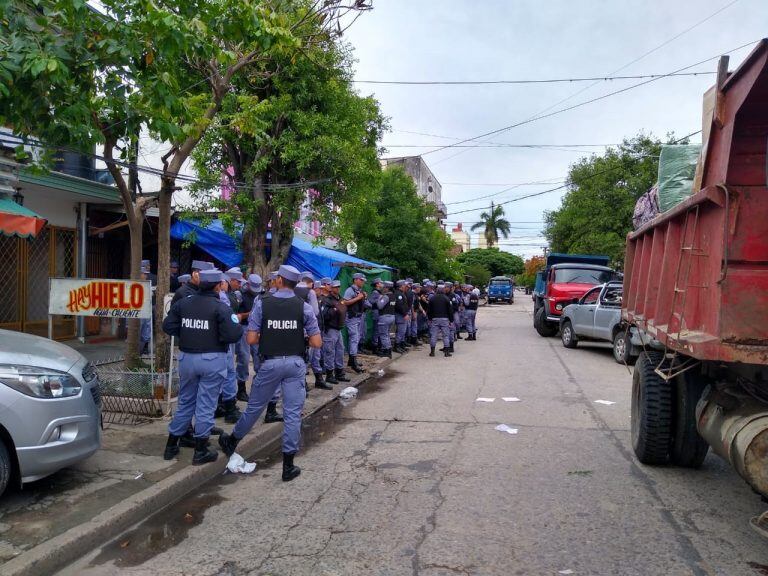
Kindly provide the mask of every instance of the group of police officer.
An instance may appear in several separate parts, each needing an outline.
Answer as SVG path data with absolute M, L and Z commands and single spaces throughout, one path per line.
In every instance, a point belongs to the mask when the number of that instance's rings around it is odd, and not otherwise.
M 358 357 L 369 314 L 372 327 L 371 348 L 379 356 L 392 357 L 392 352 L 405 353 L 412 347 L 421 348 L 420 338 L 429 339 L 430 355 L 434 357 L 438 336 L 442 336 L 444 356 L 450 357 L 464 330 L 468 340 L 476 340 L 475 317 L 479 302 L 479 291 L 471 286 L 425 280 L 420 284 L 408 279 L 392 282 L 373 279 L 370 295 L 364 289 L 366 275 L 359 273 L 352 276 L 352 284 L 340 295 L 340 281 L 325 277 L 315 281 L 314 275 L 284 264 L 265 281 L 256 273 L 245 278 L 240 267 L 221 272 L 211 262 L 193 261 L 191 273 L 173 278 L 178 285 L 162 330 L 178 339 L 180 384 L 178 407 L 171 422 L 164 457 L 167 461 L 176 457 L 181 446 L 194 447 L 193 465 L 216 461 L 218 452 L 210 448 L 209 436 L 218 434 L 220 447 L 229 457 L 266 409 L 265 422 L 284 422 L 282 479 L 289 482 L 301 473 L 293 461 L 300 444 L 301 413 L 309 387 L 306 378 L 308 364 L 314 373 L 314 387 L 327 390 L 339 382 L 346 382 L 342 329 L 348 329 L 348 367 L 358 374 L 364 371 Z M 214 425 L 217 415 L 235 426 L 229 434 Z M 251 361 L 255 372 L 249 395 L 246 386 Z M 395 325 L 395 343 L 393 347 L 389 329 Z M 283 414 L 277 413 L 277 404 L 282 396 Z M 242 414 L 237 401 L 248 402 Z

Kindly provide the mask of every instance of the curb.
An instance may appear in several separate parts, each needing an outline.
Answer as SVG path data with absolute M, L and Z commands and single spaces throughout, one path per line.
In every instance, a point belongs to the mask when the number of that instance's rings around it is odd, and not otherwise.
M 202 485 L 223 473 L 228 460 L 224 456 L 213 463 L 197 467 L 190 465 L 142 491 L 103 511 L 84 523 L 74 527 L 30 549 L 13 559 L 0 566 L 0 573 L 4 576 L 38 576 L 42 574 L 51 574 L 64 568 L 148 517 L 180 500 Z M 260 435 L 249 434 L 238 447 L 238 452 L 244 455 L 250 455 L 279 442 L 282 435 L 282 426 L 270 428 Z M 334 391 L 333 396 L 305 415 L 301 421 L 305 421 L 312 415 L 338 400 L 338 392 Z M 359 386 L 374 377 L 371 372 L 361 377 L 355 375 L 347 385 Z M 376 365 L 377 369 L 385 368 L 398 358 L 393 358 Z

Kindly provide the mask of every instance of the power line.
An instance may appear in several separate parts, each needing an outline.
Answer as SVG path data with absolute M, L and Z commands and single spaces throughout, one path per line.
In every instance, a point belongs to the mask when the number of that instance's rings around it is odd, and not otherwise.
M 539 149 L 595 148 L 599 148 L 606 147 L 615 146 L 619 145 L 615 143 L 609 144 L 522 144 L 500 143 L 482 143 L 484 144 L 462 145 L 457 145 L 453 147 L 460 148 L 476 147 L 483 148 L 516 148 Z M 435 144 L 388 144 L 382 146 L 385 148 L 411 148 L 430 147 L 435 146 Z
M 396 85 L 443 85 L 452 86 L 475 85 L 511 85 L 534 84 L 565 83 L 571 83 L 593 81 L 599 82 L 635 79 L 664 78 L 683 76 L 713 75 L 717 72 L 705 71 L 693 72 L 667 74 L 651 74 L 616 76 L 607 76 L 564 78 L 542 79 L 496 80 L 460 81 L 408 81 L 386 80 L 352 80 L 357 84 Z
M 560 114 L 628 91 L 653 82 L 657 81 L 662 77 L 656 77 L 609 93 L 545 114 L 535 116 L 525 120 L 460 141 L 454 144 L 450 144 L 422 153 L 421 156 L 423 156 L 447 149 L 456 147 L 458 145 L 501 133 L 517 127 Z M 676 73 L 697 66 L 718 58 L 722 55 L 717 55 L 684 67 L 670 73 Z M 724 53 L 725 55 L 751 45 L 756 42 L 752 41 Z
M 526 199 L 539 196 L 564 189 L 568 187 L 570 183 L 566 181 L 565 183 L 559 186 L 542 191 L 528 194 L 495 204 L 495 206 L 500 206 L 520 201 Z M 617 170 L 619 167 L 612 168 L 597 172 L 582 179 L 583 180 L 588 180 Z M 699 134 L 702 130 L 698 130 L 667 144 L 676 144 L 693 136 Z M 467 209 L 447 214 L 450 216 L 471 212 L 476 212 L 485 208 L 481 207 L 482 208 Z M 641 155 L 636 158 L 644 158 L 652 155 Z

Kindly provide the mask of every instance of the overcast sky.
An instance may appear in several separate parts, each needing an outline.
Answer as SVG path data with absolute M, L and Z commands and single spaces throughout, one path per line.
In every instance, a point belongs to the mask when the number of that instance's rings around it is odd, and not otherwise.
M 666 74 L 768 36 L 768 0 L 617 0 L 613 1 L 579 0 L 374 0 L 374 10 L 362 15 L 345 35 L 357 55 L 356 80 L 440 81 L 517 80 L 592 77 L 610 74 L 621 68 L 620 75 Z M 423 156 L 442 185 L 443 200 L 448 206 L 448 223 L 463 222 L 467 228 L 489 204 L 491 198 L 454 204 L 502 191 L 514 184 L 545 181 L 562 182 L 572 162 L 602 148 L 556 149 L 530 149 L 487 147 L 490 143 L 576 145 L 615 144 L 642 131 L 662 138 L 669 132 L 682 136 L 701 129 L 701 95 L 713 82 L 712 75 L 664 78 L 580 108 L 527 124 L 489 137 L 485 147 L 451 148 Z M 357 84 L 361 94 L 375 94 L 393 129 L 384 138 L 388 156 L 418 155 L 453 142 L 488 132 L 636 84 L 644 80 L 616 80 L 591 86 L 592 82 L 509 85 L 442 86 L 385 85 Z M 525 256 L 540 253 L 545 242 L 539 236 L 543 210 L 558 208 L 562 191 L 505 205 L 508 219 L 513 222 L 513 236 L 502 248 Z M 555 186 L 543 184 L 517 187 L 492 198 L 498 202 Z M 731 70 L 747 55 L 752 46 L 731 53 Z M 717 64 L 716 58 L 687 71 L 713 72 Z M 631 62 L 661 45 L 659 49 L 626 67 Z

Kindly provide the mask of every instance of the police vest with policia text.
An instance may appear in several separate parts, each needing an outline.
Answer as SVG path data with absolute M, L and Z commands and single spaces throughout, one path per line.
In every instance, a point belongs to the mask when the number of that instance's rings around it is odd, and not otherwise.
M 259 353 L 265 356 L 303 356 L 305 351 L 304 324 L 304 303 L 297 295 L 289 298 L 270 297 L 262 300 L 262 314 L 259 344 Z

